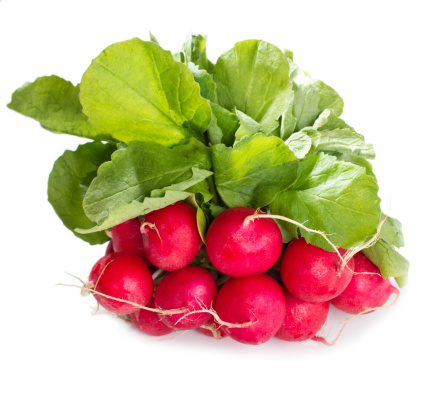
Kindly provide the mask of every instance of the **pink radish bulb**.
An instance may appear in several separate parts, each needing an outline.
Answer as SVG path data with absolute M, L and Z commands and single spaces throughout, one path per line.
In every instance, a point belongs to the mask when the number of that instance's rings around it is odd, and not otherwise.
M 105 295 L 131 302 L 144 307 L 149 301 L 152 296 L 154 285 L 153 280 L 148 268 L 138 256 L 129 253 L 121 252 L 119 253 L 112 253 L 104 256 L 95 264 L 90 273 L 89 278 L 88 287 Z M 110 299 L 98 294 L 93 295 L 102 307 L 111 312 L 119 314 L 130 314 L 139 310 L 139 307 L 121 301 Z
M 143 309 L 141 309 L 136 312 L 130 315 L 131 320 L 133 325 L 140 331 L 145 334 L 152 336 L 162 336 L 170 333 L 174 330 L 167 326 L 162 322 L 161 317 L 158 313 Z M 153 297 L 145 306 L 155 309 L 155 302 Z
M 171 271 L 177 270 L 189 265 L 198 253 L 202 245 L 202 240 L 198 230 L 196 218 L 196 211 L 190 206 L 182 202 L 178 202 L 162 209 L 151 212 L 145 215 L 141 228 L 145 253 L 150 262 L 157 267 L 164 270 Z
M 282 238 L 280 230 L 274 220 L 268 219 L 256 219 L 250 222 L 244 223 L 245 218 L 256 213 L 255 209 L 244 207 L 235 207 L 225 211 L 216 217 L 210 226 L 207 234 L 206 243 L 206 249 L 211 262 L 221 273 L 234 277 L 243 277 L 263 273 L 273 266 L 280 256 L 282 249 Z
M 341 261 L 336 252 L 329 252 L 307 243 L 303 237 L 294 240 L 288 245 L 284 253 L 281 261 L 280 272 L 283 283 L 289 292 L 296 297 L 307 302 L 323 302 L 328 301 L 338 296 L 348 285 L 352 279 L 354 267 L 354 262 L 352 258 L 347 264 L 347 267 L 342 265 Z M 347 251 L 343 249 L 339 249 L 340 254 L 342 255 Z
M 218 293 L 215 305 L 215 309 L 221 319 L 226 322 L 236 324 L 240 324 L 250 322 L 254 323 L 246 327 L 236 327 L 232 328 L 225 326 L 224 330 L 229 334 L 232 339 L 242 343 L 255 345 L 264 343 L 274 336 L 281 326 L 284 320 L 285 312 L 285 298 L 282 290 L 279 284 L 272 278 L 264 274 L 231 279 L 224 284 Z
M 392 293 L 398 294 L 399 290 L 390 283 L 389 278 L 383 279 L 379 269 L 375 264 L 373 264 L 361 251 L 354 256 L 355 266 L 355 273 L 350 283 L 342 293 L 331 301 L 334 306 L 340 310 L 352 314 L 358 314 L 370 309 L 380 307 L 385 304 Z M 375 273 L 373 274 L 357 274 L 359 273 Z
M 329 309 L 329 302 L 309 302 L 301 300 L 291 295 L 288 291 L 284 290 L 286 308 L 284 321 L 275 336 L 276 338 L 287 341 L 302 341 L 310 339 L 316 335 L 326 321 Z
M 128 252 L 136 255 L 140 257 L 148 267 L 150 263 L 145 255 L 143 243 L 143 239 L 140 230 L 140 221 L 137 217 L 126 221 L 120 224 L 113 227 L 110 234 L 112 239 L 113 247 L 114 252 Z
M 228 336 L 228 334 L 225 330 L 223 326 L 220 326 L 214 319 L 212 315 L 210 318 L 204 325 L 212 326 L 218 333 L 220 337 L 216 339 L 221 339 Z M 205 335 L 205 336 L 214 337 L 213 331 L 207 328 L 202 327 L 198 327 L 196 330 Z
M 156 307 L 169 310 L 174 309 L 186 308 L 190 312 L 198 310 L 211 308 L 217 293 L 217 286 L 214 278 L 208 270 L 198 266 L 190 266 L 167 274 L 160 282 L 156 289 L 155 300 Z M 182 313 L 162 316 L 162 321 L 169 327 L 180 330 L 187 330 L 196 328 L 207 322 L 211 315 L 205 312 L 191 314 L 179 321 L 186 313 Z

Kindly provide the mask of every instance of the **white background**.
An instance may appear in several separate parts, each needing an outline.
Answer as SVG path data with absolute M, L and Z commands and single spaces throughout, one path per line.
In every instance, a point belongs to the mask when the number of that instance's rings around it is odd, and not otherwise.
M 1 298 L 0 363 L 2 367 L 0 394 L 1 400 L 166 400 L 171 399 L 322 400 L 427 399 L 427 270 L 427 114 L 427 37 L 425 1 L 236 1 L 96 1 L 0 0 L 0 39 L 1 227 Z M 208 55 L 213 61 L 238 40 L 260 38 L 293 50 L 298 64 L 336 89 L 345 101 L 344 119 L 374 145 L 377 153 L 375 168 L 380 184 L 384 208 L 402 221 L 407 244 L 402 253 L 411 261 L 410 283 L 402 290 L 397 306 L 352 320 L 335 347 L 326 347 L 315 342 L 289 343 L 273 340 L 261 346 L 246 346 L 228 339 L 217 341 L 192 332 L 172 340 L 160 342 L 140 334 L 123 322 L 109 316 L 91 316 L 96 306 L 93 299 L 80 297 L 78 289 L 54 286 L 59 282 L 73 283 L 66 270 L 86 279 L 91 267 L 104 251 L 104 247 L 91 247 L 73 236 L 61 223 L 47 202 L 46 187 L 48 175 L 56 158 L 66 149 L 74 149 L 84 140 L 43 131 L 37 123 L 5 108 L 13 91 L 24 83 L 44 75 L 56 74 L 77 83 L 92 59 L 109 44 L 137 36 L 147 40 L 149 28 L 165 48 L 177 51 L 188 32 L 201 32 L 209 34 Z M 341 314 L 336 312 L 329 319 L 326 331 L 330 338 L 338 331 Z

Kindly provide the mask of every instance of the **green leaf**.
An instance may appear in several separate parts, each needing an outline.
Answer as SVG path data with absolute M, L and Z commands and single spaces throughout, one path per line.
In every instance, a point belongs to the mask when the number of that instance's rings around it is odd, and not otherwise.
M 150 41 L 160 46 L 160 44 L 156 37 L 149 31 Z
M 335 153 L 331 153 L 340 161 L 348 162 L 358 166 L 362 167 L 366 170 L 366 174 L 370 176 L 377 182 L 377 179 L 373 171 L 373 165 L 367 160 L 363 158 L 355 156 L 349 154 Z
M 364 169 L 349 163 L 340 162 L 334 157 L 322 154 L 312 154 L 301 161 L 297 180 L 286 190 L 280 193 L 270 205 L 271 213 L 282 215 L 304 224 L 308 227 L 330 234 L 329 239 L 338 247 L 349 248 L 361 243 L 369 236 L 375 234 L 380 217 L 380 200 L 377 193 L 379 188 L 373 178 L 367 175 Z M 327 250 L 333 250 L 320 235 L 314 234 L 301 230 L 301 234 L 309 243 Z M 290 227 L 289 231 L 294 235 L 297 230 Z
M 238 110 L 236 110 L 236 115 L 238 118 L 240 122 L 240 126 L 236 132 L 235 135 L 236 142 L 242 139 L 243 137 L 247 136 L 251 136 L 260 132 L 261 127 L 260 124 L 255 121 L 250 117 L 243 113 Z
M 48 184 L 48 199 L 57 214 L 65 226 L 73 232 L 78 237 L 88 242 L 92 245 L 105 243 L 108 239 L 104 232 L 84 235 L 74 231 L 76 227 L 88 228 L 93 226 L 93 222 L 85 215 L 82 204 L 84 195 L 91 180 L 95 176 L 99 166 L 103 163 L 109 160 L 112 153 L 116 148 L 113 144 L 104 144 L 100 142 L 91 142 L 78 147 L 76 151 L 65 151 L 64 154 L 57 159 L 50 174 Z
M 285 109 L 281 116 L 280 131 L 280 137 L 285 140 L 294 132 L 296 127 L 297 121 L 296 117 L 293 115 L 294 101 L 294 90 L 293 92 L 291 81 L 290 82 L 289 89 L 285 97 L 286 101 Z
M 97 177 L 92 181 L 83 201 L 83 205 L 86 215 L 98 225 L 90 230 L 79 230 L 79 232 L 93 232 L 109 228 L 124 221 L 160 208 L 184 199 L 192 194 L 191 188 L 195 187 L 204 193 L 206 200 L 210 198 L 209 191 L 205 185 L 197 186 L 213 173 L 199 168 L 201 162 L 181 155 L 180 153 L 153 142 L 131 142 L 127 148 L 113 153 L 111 162 L 104 163 L 99 169 Z
M 188 62 L 192 62 L 201 69 L 205 70 L 211 73 L 213 69 L 213 64 L 207 59 L 206 52 L 206 48 L 207 36 L 200 34 L 192 34 L 187 37 L 183 45 L 182 50 L 183 53 Z
M 400 288 L 404 287 L 407 284 L 408 280 L 408 274 L 405 275 L 400 277 L 396 277 L 394 278 Z
M 396 251 L 393 246 L 383 239 L 379 239 L 375 244 L 370 247 L 363 250 L 364 254 L 379 268 L 383 277 L 395 277 L 405 285 L 405 276 L 407 276 L 409 268 L 409 261 Z
M 203 242 L 204 243 L 205 243 L 208 224 L 207 219 L 204 212 L 197 202 L 196 199 L 195 195 L 191 195 L 187 200 L 187 203 L 191 206 L 196 209 L 197 213 L 196 214 L 197 225 L 198 231 Z
M 355 132 L 353 128 L 348 125 L 341 119 L 335 116 L 334 112 L 330 110 L 325 110 L 315 122 L 313 127 L 303 129 L 304 132 L 311 137 L 313 143 L 316 151 L 333 152 L 346 153 L 355 156 L 370 159 L 375 159 L 375 153 L 372 145 L 365 143 L 364 136 Z
M 381 228 L 380 237 L 392 245 L 399 248 L 404 246 L 404 237 L 402 231 L 402 225 L 399 220 L 388 216 Z M 386 216 L 382 212 L 381 219 L 382 219 Z
M 278 120 L 285 109 L 287 101 L 286 96 L 290 89 L 289 69 L 287 60 L 283 53 L 276 47 L 266 42 L 258 40 L 246 40 L 235 44 L 234 48 L 222 54 L 218 60 L 215 67 L 214 80 L 217 86 L 219 105 L 229 110 L 236 109 L 244 113 L 260 124 L 263 133 L 270 133 L 278 124 Z
M 213 218 L 217 217 L 219 214 L 226 210 L 227 210 L 227 208 L 222 206 L 217 205 L 212 203 L 210 203 L 209 206 L 210 212 Z
M 42 127 L 53 132 L 59 133 L 63 133 L 96 140 L 107 141 L 114 141 L 110 135 L 105 133 L 99 132 L 89 123 L 88 119 L 82 112 L 82 107 L 79 101 L 79 85 L 75 86 L 72 83 L 54 75 L 37 78 L 34 83 L 28 83 L 15 91 L 12 96 L 12 101 L 8 105 L 9 108 L 33 119 L 41 123 Z
M 321 81 L 313 78 L 305 71 L 300 68 L 292 59 L 288 57 L 288 61 L 290 66 L 290 77 L 293 83 L 294 98 L 293 109 L 293 114 L 296 119 L 296 129 L 300 130 L 306 127 L 312 126 L 320 113 L 326 109 L 332 109 L 337 116 L 340 116 L 343 110 L 343 101 L 336 91 Z
M 324 130 L 319 132 L 310 128 L 302 129 L 311 139 L 316 151 L 321 152 L 334 152 L 351 154 L 351 155 L 368 159 L 375 159 L 375 153 L 372 145 L 366 144 L 363 136 L 349 129 Z
M 280 138 L 266 136 L 260 134 L 250 137 L 245 137 L 231 148 L 221 145 L 213 145 L 213 154 L 214 176 L 218 192 L 225 204 L 230 207 L 240 206 L 261 207 L 265 206 L 271 202 L 277 194 L 286 188 L 296 180 L 298 164 L 297 160 L 293 154 Z
M 318 131 L 328 130 L 341 129 L 351 129 L 352 131 L 356 131 L 352 127 L 348 125 L 345 121 L 337 116 L 336 115 L 333 110 L 329 109 L 325 109 L 319 116 L 315 121 L 312 128 Z
M 194 64 L 192 62 L 188 62 L 187 65 L 189 69 L 192 73 L 195 80 L 200 86 L 200 93 L 202 97 L 209 100 L 213 102 L 218 102 L 216 90 L 216 85 L 214 82 L 212 77 L 206 70 L 200 69 Z
M 211 170 L 212 164 L 212 150 L 194 138 L 189 138 L 186 142 L 179 145 L 173 147 L 174 154 L 180 155 L 186 158 L 191 161 L 192 165 L 197 166 L 203 169 Z
M 211 101 L 212 115 L 212 119 L 208 128 L 208 137 L 211 144 L 214 145 L 222 143 L 228 146 L 232 146 L 235 140 L 235 134 L 239 127 L 240 123 L 238 118 L 236 114 L 232 113 L 215 103 Z
M 312 146 L 312 142 L 310 138 L 305 132 L 301 131 L 291 135 L 285 142 L 285 143 L 290 149 L 298 159 L 303 159 L 311 150 Z
M 174 61 L 170 52 L 164 50 L 156 44 L 135 38 L 127 41 L 114 44 L 105 49 L 99 56 L 95 58 L 83 76 L 81 84 L 80 97 L 84 112 L 99 131 L 108 130 L 117 139 L 127 143 L 137 140 L 148 140 L 168 146 L 175 145 L 184 138 L 202 134 L 208 127 L 211 117 L 211 112 L 208 102 L 200 96 L 200 89 L 189 70 L 184 64 Z
M 285 225 L 281 224 L 285 222 L 283 222 L 275 220 L 281 232 L 282 238 L 282 242 L 285 244 L 291 242 L 295 237 L 286 229 Z

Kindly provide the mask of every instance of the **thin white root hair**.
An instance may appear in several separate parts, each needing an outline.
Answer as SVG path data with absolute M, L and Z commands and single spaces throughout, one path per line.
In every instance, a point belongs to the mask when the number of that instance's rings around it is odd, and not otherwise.
M 351 248 L 342 256 L 339 251 L 337 247 L 329 240 L 328 236 L 333 234 L 327 234 L 321 231 L 311 229 L 303 225 L 307 221 L 301 223 L 280 215 L 263 214 L 259 214 L 257 209 L 255 214 L 248 216 L 244 219 L 244 225 L 248 224 L 254 220 L 260 218 L 270 218 L 282 220 L 295 225 L 301 228 L 310 233 L 321 235 L 328 243 L 340 258 L 341 262 L 339 270 L 339 274 L 342 272 L 344 267 L 345 267 L 352 271 L 353 274 L 357 275 L 362 274 L 382 276 L 378 273 L 366 272 L 355 272 L 348 266 L 348 262 L 352 259 L 353 256 L 364 249 L 368 248 L 376 243 L 380 237 L 380 233 L 383 225 L 388 217 L 389 213 L 381 220 L 377 228 L 377 232 L 371 239 L 364 243 L 356 247 Z
M 339 332 L 336 336 L 331 342 L 327 341 L 324 337 L 321 337 L 317 335 L 316 336 L 312 338 L 312 340 L 321 342 L 325 345 L 330 346 L 336 345 L 335 344 L 341 335 L 346 326 L 347 323 L 352 320 L 358 317 L 359 316 L 378 310 L 383 309 L 388 309 L 395 305 L 397 303 L 399 296 L 399 290 L 395 289 L 393 292 L 396 296 L 393 302 L 390 304 L 386 306 L 382 306 L 370 308 L 363 311 L 348 318 L 344 319 L 343 319 L 338 323 L 342 324 L 342 326 Z
M 328 237 L 330 235 L 318 230 L 314 230 L 307 227 L 303 224 L 296 221 L 280 215 L 262 214 L 258 214 L 257 212 L 254 214 L 246 217 L 243 224 L 246 225 L 256 219 L 262 218 L 266 218 L 282 220 L 295 225 L 300 228 L 308 232 L 313 234 L 317 234 L 323 237 L 337 254 L 341 261 L 343 266 L 347 266 L 345 260 L 340 253 L 337 247 L 332 243 Z
M 256 321 L 252 322 L 238 323 L 240 324 L 228 322 L 222 320 L 212 306 L 209 308 L 205 305 L 203 303 L 197 296 L 195 298 L 198 304 L 201 309 L 190 311 L 186 313 L 181 317 L 177 321 L 175 324 L 178 324 L 182 320 L 186 318 L 191 315 L 198 313 L 207 313 L 211 314 L 216 322 L 221 326 L 225 326 L 231 328 L 245 328 L 250 326 L 258 322 L 258 318 Z
M 211 331 L 211 332 L 213 336 L 216 340 L 219 340 L 223 338 L 220 331 L 215 326 L 215 324 L 205 324 L 201 326 L 200 327 L 200 328 L 205 329 Z
M 162 239 L 160 235 L 159 231 L 155 225 L 155 224 L 147 222 L 143 222 L 140 227 L 140 232 L 143 233 L 144 233 L 144 229 L 145 227 L 149 227 L 150 229 L 154 229 L 156 232 L 162 244 Z
M 57 285 L 62 286 L 73 287 L 81 289 L 83 294 L 81 295 L 93 294 L 124 303 L 131 305 L 135 307 L 157 313 L 163 315 L 169 315 L 180 314 L 184 313 L 189 310 L 186 308 L 175 309 L 167 310 L 159 308 L 152 308 L 148 307 L 135 303 L 131 301 L 125 300 L 107 295 L 93 289 L 94 288 L 87 287 L 88 283 L 83 286 L 78 286 L 78 285 L 58 283 Z
M 344 258 L 345 263 L 349 262 L 349 261 L 354 255 L 363 250 L 370 247 L 376 243 L 379 239 L 380 237 L 380 233 L 383 225 L 387 219 L 389 215 L 385 215 L 385 216 L 380 222 L 377 228 L 377 232 L 376 233 L 371 239 L 364 243 L 356 247 L 351 248 L 345 253 Z M 379 275 L 378 273 L 354 273 L 357 274 L 372 274 Z

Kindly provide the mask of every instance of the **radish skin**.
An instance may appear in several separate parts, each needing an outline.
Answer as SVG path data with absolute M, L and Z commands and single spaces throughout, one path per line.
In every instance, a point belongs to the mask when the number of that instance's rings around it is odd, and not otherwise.
M 329 309 L 329 302 L 318 302 L 314 303 L 301 300 L 291 295 L 288 291 L 284 290 L 286 308 L 284 321 L 275 336 L 277 338 L 286 341 L 304 341 L 313 338 L 326 321 Z
M 190 206 L 182 202 L 178 202 L 162 209 L 154 211 L 145 215 L 141 228 L 141 232 L 143 237 L 143 243 L 146 256 L 153 265 L 163 270 L 170 271 L 181 269 L 190 264 L 196 256 L 202 246 L 202 242 L 197 225 L 196 216 L 196 211 Z
M 141 309 L 136 312 L 130 315 L 131 321 L 134 326 L 141 332 L 148 335 L 153 336 L 162 336 L 170 333 L 174 330 L 167 326 L 162 322 L 161 317 L 158 313 L 143 309 Z M 149 302 L 145 305 L 151 308 L 155 308 L 155 303 L 154 298 L 151 298 Z
M 88 288 L 95 290 L 100 293 L 144 306 L 147 304 L 152 296 L 154 286 L 152 277 L 148 268 L 140 258 L 133 254 L 123 252 L 107 254 L 99 260 L 93 267 L 89 276 L 89 280 L 87 284 Z M 95 300 L 108 311 L 119 314 L 130 314 L 136 312 L 139 308 L 135 306 L 122 302 L 104 297 L 102 295 L 94 294 Z
M 208 229 L 206 240 L 206 248 L 208 256 L 212 264 L 222 273 L 234 277 L 243 277 L 263 273 L 273 266 L 279 258 L 282 250 L 282 235 L 277 225 L 274 220 L 264 219 L 256 219 L 250 222 L 244 223 L 245 218 L 255 214 L 258 210 L 246 207 L 237 207 L 228 209 L 217 216 Z
M 303 237 L 292 241 L 287 247 L 281 260 L 280 269 L 281 278 L 286 288 L 291 294 L 300 299 L 309 302 L 323 302 L 328 301 L 336 297 L 343 292 L 350 282 L 353 276 L 354 266 L 354 261 L 352 257 L 344 267 L 339 257 L 335 252 L 329 252 L 307 243 Z M 343 255 L 347 251 L 343 249 L 338 250 Z
M 114 252 L 128 252 L 136 255 L 140 257 L 148 267 L 151 265 L 145 254 L 143 243 L 143 239 L 140 230 L 140 221 L 137 217 L 126 221 L 120 224 L 113 227 L 110 233 L 112 240 L 113 248 Z
M 235 323 L 254 322 L 250 326 L 242 328 L 236 328 L 224 327 L 225 332 L 229 334 L 232 339 L 242 343 L 255 345 L 264 343 L 274 336 L 279 329 L 284 319 L 285 313 L 285 298 L 282 290 L 279 284 L 272 278 L 264 274 L 250 276 L 239 278 L 233 278 L 226 282 L 219 291 L 215 305 L 215 309 L 221 319 L 228 322 Z
M 374 264 L 361 252 L 354 255 L 355 267 L 355 274 L 347 287 L 338 297 L 334 298 L 331 302 L 336 308 L 347 313 L 354 314 L 361 314 L 370 309 L 367 313 L 373 312 L 372 308 L 378 308 L 384 305 L 393 293 L 398 294 L 399 290 L 391 284 L 389 278 L 383 279 L 380 272 L 379 268 Z
M 217 286 L 214 278 L 208 270 L 198 266 L 189 266 L 167 274 L 160 282 L 156 289 L 155 300 L 156 307 L 167 310 L 174 309 L 187 308 L 187 312 L 210 308 L 214 302 L 217 292 Z M 196 328 L 209 321 L 211 314 L 204 312 L 202 313 L 194 313 L 181 319 L 186 313 L 162 316 L 162 321 L 169 327 L 179 330 L 188 330 Z

